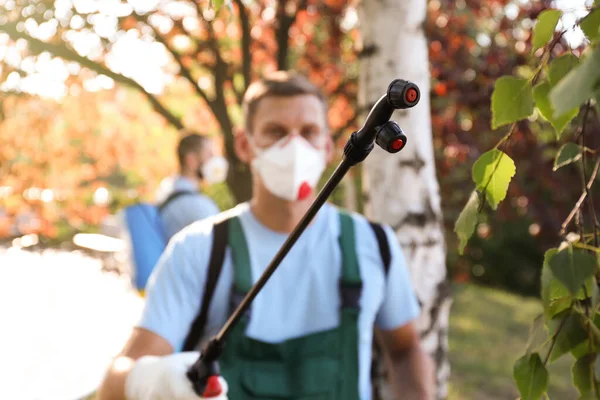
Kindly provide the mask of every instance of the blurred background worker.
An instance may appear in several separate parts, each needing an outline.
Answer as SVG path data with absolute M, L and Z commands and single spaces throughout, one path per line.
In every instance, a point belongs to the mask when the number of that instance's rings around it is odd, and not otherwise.
M 184 136 L 179 141 L 177 148 L 177 155 L 179 166 L 179 174 L 164 179 L 158 189 L 155 203 L 138 202 L 125 208 L 120 215 L 121 225 L 126 228 L 121 230 L 121 236 L 126 246 L 126 252 L 132 263 L 131 277 L 135 288 L 142 293 L 153 269 L 172 236 L 185 227 L 196 221 L 219 213 L 219 208 L 215 202 L 200 190 L 201 185 L 207 185 L 223 181 L 227 174 L 227 161 L 222 157 L 217 155 L 215 143 L 211 138 L 192 133 L 183 132 Z
M 227 173 L 227 161 L 217 154 L 215 143 L 212 138 L 184 131 L 183 136 L 177 145 L 177 154 L 179 165 L 179 174 L 164 179 L 157 192 L 156 201 L 161 205 L 160 213 L 164 226 L 165 233 L 168 239 L 182 229 L 193 222 L 219 213 L 219 208 L 213 200 L 200 191 L 202 183 L 210 184 L 222 182 L 225 178 Z

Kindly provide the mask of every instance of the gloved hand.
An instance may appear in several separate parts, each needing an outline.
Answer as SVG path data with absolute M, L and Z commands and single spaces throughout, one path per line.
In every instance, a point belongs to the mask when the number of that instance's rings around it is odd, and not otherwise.
M 227 395 L 228 387 L 226 381 L 221 377 L 210 377 L 205 392 L 201 398 L 196 394 L 189 379 L 186 375 L 187 370 L 199 357 L 199 352 L 184 352 L 161 357 L 155 356 L 144 356 L 136 361 L 126 380 L 125 387 L 125 396 L 129 400 L 228 400 Z

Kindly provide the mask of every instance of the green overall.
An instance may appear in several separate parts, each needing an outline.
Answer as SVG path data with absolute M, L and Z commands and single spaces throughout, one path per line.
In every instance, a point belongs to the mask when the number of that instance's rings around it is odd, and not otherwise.
M 341 308 L 340 325 L 333 329 L 316 333 L 274 344 L 259 341 L 246 337 L 245 332 L 250 316 L 246 313 L 228 336 L 219 362 L 222 376 L 227 380 L 229 387 L 228 397 L 233 400 L 259 399 L 264 400 L 286 399 L 293 400 L 359 400 L 358 328 L 359 302 L 362 286 L 358 262 L 355 251 L 353 218 L 349 215 L 340 211 L 341 232 L 340 239 L 342 258 L 342 271 L 340 285 Z M 250 261 L 247 245 L 240 222 L 236 217 L 229 221 L 229 245 L 232 253 L 235 279 L 231 307 L 237 306 L 235 298 L 241 299 L 252 286 Z

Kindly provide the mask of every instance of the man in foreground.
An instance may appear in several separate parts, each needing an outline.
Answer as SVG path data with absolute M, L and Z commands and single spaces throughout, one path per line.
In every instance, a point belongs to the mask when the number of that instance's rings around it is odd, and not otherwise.
M 199 355 L 194 350 L 221 327 L 235 307 L 262 273 L 315 198 L 317 182 L 333 154 L 333 144 L 328 131 L 326 102 L 319 90 L 302 76 L 278 71 L 251 85 L 244 97 L 245 127 L 236 134 L 235 147 L 238 158 L 252 167 L 253 195 L 251 200 L 213 218 L 195 223 L 174 236 L 158 264 L 147 291 L 147 301 L 140 323 L 111 367 L 99 392 L 100 400 L 133 399 L 197 399 L 184 373 Z M 386 225 L 378 236 L 363 216 L 343 212 L 330 204 L 325 204 L 298 240 L 227 339 L 220 363 L 222 377 L 226 379 L 229 399 L 294 399 L 315 396 L 325 399 L 364 400 L 371 399 L 370 367 L 372 338 L 376 332 L 390 362 L 391 378 L 400 399 L 428 400 L 432 398 L 434 381 L 431 361 L 423 351 L 413 322 L 420 312 L 411 284 L 401 249 L 392 230 Z M 207 314 L 206 329 L 199 331 L 197 323 L 202 306 L 214 239 L 224 220 L 227 224 L 227 249 Z M 386 263 L 379 249 L 381 237 L 389 246 L 390 263 Z

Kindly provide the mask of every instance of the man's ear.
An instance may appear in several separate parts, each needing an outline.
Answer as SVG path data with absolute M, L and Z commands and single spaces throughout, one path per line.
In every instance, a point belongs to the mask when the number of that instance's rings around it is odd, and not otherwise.
M 234 149 L 237 156 L 244 164 L 249 164 L 252 158 L 252 150 L 246 133 L 243 128 L 234 128 Z

